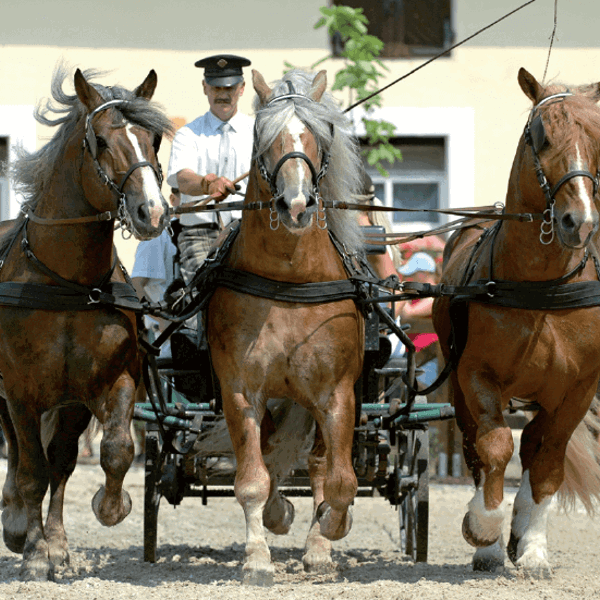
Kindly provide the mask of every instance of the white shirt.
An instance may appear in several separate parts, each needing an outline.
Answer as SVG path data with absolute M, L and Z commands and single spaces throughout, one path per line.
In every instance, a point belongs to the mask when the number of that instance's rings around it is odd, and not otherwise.
M 149 302 L 158 302 L 162 300 L 164 293 L 174 278 L 174 258 L 177 250 L 169 234 L 164 230 L 158 237 L 145 241 L 140 241 L 137 247 L 131 277 L 146 278 L 150 280 L 144 287 L 144 292 Z
M 168 185 L 178 188 L 177 173 L 184 169 L 189 169 L 200 175 L 212 173 L 219 175 L 219 149 L 222 132 L 218 128 L 224 123 L 209 111 L 178 130 L 173 140 L 167 178 Z M 231 145 L 230 162 L 236 178 L 250 170 L 253 136 L 254 119 L 238 112 L 228 121 L 232 127 L 230 134 Z M 188 226 L 203 223 L 217 222 L 217 212 L 188 213 L 180 216 L 181 225 Z M 239 218 L 240 213 L 235 214 L 226 211 L 219 213 L 225 225 L 235 218 Z M 184 204 L 202 197 L 182 194 L 180 203 Z M 245 193 L 247 178 L 240 183 L 241 191 Z M 228 200 L 242 200 L 240 196 L 231 195 Z

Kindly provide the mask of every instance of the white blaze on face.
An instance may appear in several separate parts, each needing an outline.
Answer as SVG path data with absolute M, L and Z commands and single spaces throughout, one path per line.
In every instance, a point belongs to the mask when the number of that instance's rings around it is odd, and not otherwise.
M 584 222 L 588 223 L 593 220 L 592 213 L 592 207 L 593 203 L 588 191 L 584 183 L 585 177 L 580 176 L 573 178 L 576 182 L 579 197 L 584 205 Z M 576 159 L 574 167 L 575 170 L 587 170 L 587 166 L 583 162 L 578 144 L 576 144 Z
M 290 214 L 293 220 L 297 220 L 298 215 L 302 212 L 306 210 L 306 198 L 302 190 L 302 184 L 304 177 L 304 161 L 301 159 L 295 159 L 296 168 L 292 181 L 286 181 L 284 195 L 287 203 L 290 208 Z M 287 130 L 292 138 L 294 152 L 303 152 L 304 148 L 301 139 L 302 133 L 306 130 L 306 126 L 302 122 L 297 116 L 293 116 L 287 126 Z
M 147 203 L 150 215 L 150 219 L 152 227 L 159 228 L 160 220 L 164 213 L 163 203 L 161 199 L 161 192 L 154 170 L 149 166 L 145 166 L 138 169 L 142 176 L 143 193 Z M 127 135 L 135 151 L 137 162 L 143 162 L 147 160 L 143 154 L 137 138 L 132 129 L 133 125 L 129 124 L 126 127 Z

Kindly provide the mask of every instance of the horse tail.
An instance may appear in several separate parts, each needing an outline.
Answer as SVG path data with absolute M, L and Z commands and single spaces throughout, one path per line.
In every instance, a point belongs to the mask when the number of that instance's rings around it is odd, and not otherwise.
M 579 423 L 568 444 L 565 459 L 565 475 L 563 483 L 558 492 L 558 498 L 561 508 L 566 511 L 573 510 L 576 504 L 576 500 L 579 499 L 590 516 L 594 516 L 596 512 L 595 502 L 600 501 L 600 448 L 598 436 L 600 432 L 600 401 L 595 397 L 593 402 L 584 419 Z
M 280 481 L 288 477 L 292 470 L 299 467 L 306 468 L 308 456 L 313 447 L 315 434 L 315 421 L 307 410 L 290 400 L 272 399 L 267 404 L 269 419 L 263 422 L 264 435 L 263 442 L 263 458 L 271 476 L 276 478 Z M 193 450 L 194 454 L 201 457 L 223 457 L 234 458 L 233 447 L 225 420 L 221 419 L 213 424 L 210 429 L 201 435 L 195 443 Z
M 306 468 L 309 455 L 314 445 L 316 426 L 314 419 L 308 411 L 293 401 L 289 400 L 271 400 L 268 404 L 269 411 L 274 425 L 274 430 L 268 438 L 266 446 L 263 450 L 263 456 L 270 475 L 280 481 L 288 477 L 295 468 Z
M 58 430 L 59 424 L 59 415 L 58 413 L 59 409 L 53 409 L 55 410 L 50 410 L 44 413 L 41 418 L 41 426 L 40 433 L 42 446 L 47 459 L 47 450 L 55 434 Z

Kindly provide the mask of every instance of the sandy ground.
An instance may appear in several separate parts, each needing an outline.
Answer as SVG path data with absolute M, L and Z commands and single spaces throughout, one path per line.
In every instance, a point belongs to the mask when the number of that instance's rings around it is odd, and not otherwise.
M 244 532 L 243 513 L 234 499 L 212 499 L 203 507 L 199 499 L 187 498 L 176 509 L 164 502 L 159 513 L 159 561 L 155 564 L 143 563 L 143 506 L 144 476 L 142 467 L 132 467 L 125 484 L 134 502 L 133 511 L 124 522 L 113 528 L 104 528 L 95 519 L 90 506 L 91 498 L 103 480 L 101 468 L 93 464 L 79 464 L 67 490 L 65 521 L 71 549 L 71 565 L 58 571 L 56 583 L 22 583 L 17 578 L 21 557 L 11 553 L 0 543 L 0 599 L 39 599 L 47 600 L 176 599 L 319 599 L 468 600 L 477 598 L 494 599 L 567 599 L 600 598 L 600 526 L 581 511 L 566 517 L 554 510 L 550 522 L 549 550 L 554 573 L 550 580 L 537 581 L 522 577 L 511 564 L 507 564 L 504 572 L 492 575 L 475 573 L 470 568 L 471 549 L 462 539 L 460 528 L 465 506 L 472 494 L 471 486 L 432 483 L 431 492 L 429 564 L 415 564 L 398 551 L 398 513 L 382 498 L 358 498 L 355 505 L 353 529 L 347 538 L 334 544 L 335 571 L 327 575 L 306 575 L 302 568 L 302 550 L 310 516 L 310 499 L 294 498 L 297 511 L 291 534 L 283 537 L 270 535 L 269 540 L 277 572 L 274 586 L 266 589 L 241 585 Z M 7 462 L 0 459 L 0 476 L 2 480 Z M 508 501 L 513 503 L 515 488 L 507 490 Z

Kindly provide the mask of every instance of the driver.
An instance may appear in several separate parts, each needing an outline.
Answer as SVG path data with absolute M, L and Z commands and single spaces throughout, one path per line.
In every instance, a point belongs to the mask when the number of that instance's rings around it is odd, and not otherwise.
M 196 62 L 194 66 L 204 69 L 203 90 L 208 100 L 210 110 L 178 130 L 173 140 L 167 178 L 168 184 L 181 191 L 181 201 L 183 205 L 207 195 L 213 196 L 218 203 L 234 191 L 233 181 L 250 170 L 254 120 L 238 111 L 238 102 L 244 91 L 245 85 L 242 68 L 251 65 L 250 60 L 237 56 L 224 54 L 207 57 Z M 207 211 L 180 215 L 182 230 L 178 237 L 182 275 L 186 285 L 191 280 L 207 255 L 211 245 L 218 236 L 220 230 L 237 216 L 226 211 L 221 213 Z M 242 181 L 240 191 L 245 192 L 246 182 Z

